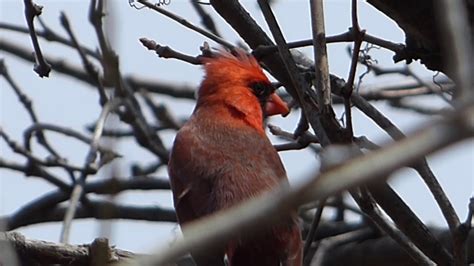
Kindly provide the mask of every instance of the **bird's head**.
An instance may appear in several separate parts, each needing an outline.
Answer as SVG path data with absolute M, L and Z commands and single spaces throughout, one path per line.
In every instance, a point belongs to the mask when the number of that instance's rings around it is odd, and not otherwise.
M 286 103 L 275 93 L 275 89 L 263 72 L 256 59 L 242 50 L 238 48 L 234 54 L 224 51 L 220 51 L 215 57 L 203 59 L 204 66 L 206 74 L 198 93 L 198 105 L 204 101 L 222 101 L 247 115 L 257 112 L 261 117 L 279 114 L 285 116 L 289 113 L 289 109 Z

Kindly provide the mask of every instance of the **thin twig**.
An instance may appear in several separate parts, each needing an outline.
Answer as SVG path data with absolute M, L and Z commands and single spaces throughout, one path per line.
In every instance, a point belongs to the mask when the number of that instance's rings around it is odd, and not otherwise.
M 411 83 L 400 85 L 384 85 L 383 87 L 371 89 L 370 90 L 363 88 L 360 89 L 359 95 L 365 99 L 369 101 L 374 100 L 397 100 L 403 98 L 428 95 L 441 93 L 452 92 L 453 88 L 452 84 L 447 84 L 447 87 L 436 87 L 428 88 L 416 82 L 417 83 Z
M 319 144 L 318 138 L 313 134 L 308 131 L 305 131 L 298 136 L 294 133 L 289 132 L 282 130 L 280 127 L 270 124 L 269 123 L 268 127 L 273 135 L 277 136 L 285 140 L 293 141 L 285 144 L 275 144 L 274 146 L 277 151 L 298 150 L 303 149 L 307 147 L 311 147 L 313 151 L 317 152 L 317 153 L 321 151 L 321 149 L 311 144 Z
M 63 127 L 57 125 L 46 123 L 35 123 L 26 129 L 23 134 L 25 147 L 29 147 L 31 138 L 37 131 L 42 132 L 45 130 L 56 132 L 79 140 L 89 145 L 92 143 L 92 139 L 84 135 L 77 131 L 73 130 L 69 128 Z M 98 150 L 102 153 L 110 154 L 114 158 L 122 157 L 113 151 L 99 144 Z
M 32 122 L 37 124 L 39 121 L 38 117 L 34 109 L 32 100 L 22 90 L 16 83 L 11 76 L 5 63 L 4 59 L 0 59 L 0 75 L 4 76 L 7 82 L 14 91 L 20 101 L 26 110 L 29 115 Z M 56 158 L 60 159 L 60 155 L 53 148 L 49 143 L 46 138 L 42 131 L 39 131 L 36 136 L 40 144 L 44 147 Z M 28 147 L 27 150 L 31 151 Z
M 147 175 L 152 174 L 159 170 L 162 167 L 167 165 L 160 161 L 156 161 L 148 164 L 144 166 L 137 163 L 133 163 L 130 167 L 130 172 L 131 170 L 132 175 Z
M 177 98 L 192 100 L 195 100 L 195 92 L 197 88 L 191 86 L 162 82 L 158 82 L 154 79 L 146 79 L 130 75 L 124 77 L 125 82 L 135 91 L 145 90 L 150 93 L 162 94 Z
M 426 82 L 421 78 L 414 72 L 412 71 L 410 67 L 406 66 L 406 72 L 418 82 L 422 85 L 427 88 L 432 92 L 437 94 L 442 99 L 451 106 L 453 106 L 453 104 L 451 100 L 447 98 L 441 90 L 437 89 L 430 83 Z
M 167 107 L 163 104 L 158 104 L 160 105 L 155 104 L 151 97 L 150 96 L 146 91 L 142 91 L 141 94 L 142 95 L 146 105 L 148 106 L 160 123 L 160 125 L 161 125 L 170 129 L 178 130 L 180 129 L 182 125 L 170 112 Z
M 198 33 L 224 46 L 229 49 L 233 50 L 235 48 L 234 45 L 226 41 L 218 36 L 199 27 L 191 23 L 185 19 L 165 9 L 159 7 L 151 3 L 146 0 L 138 0 L 138 2 L 146 6 L 151 9 L 152 9 L 169 18 Z
M 195 99 L 195 89 L 186 85 L 178 85 L 160 81 L 149 78 L 138 77 L 134 75 L 124 76 L 124 83 L 130 86 L 134 91 L 145 90 L 154 93 L 168 95 L 172 97 L 193 100 Z M 92 86 L 97 87 L 97 82 L 87 72 L 83 70 L 83 67 L 71 64 L 60 58 L 56 58 L 45 56 L 45 57 L 55 71 L 61 73 Z M 0 50 L 10 53 L 21 59 L 31 62 L 35 62 L 35 59 L 29 50 L 22 46 L 4 39 L 0 39 Z
M 26 162 L 25 165 L 7 161 L 0 158 L 0 168 L 11 169 L 22 173 L 26 176 L 34 176 L 39 177 L 47 181 L 56 186 L 63 191 L 69 191 L 71 187 L 69 185 L 53 174 L 47 171 L 40 166 L 34 163 L 30 162 Z
M 303 252 L 304 256 L 304 260 L 303 265 L 306 266 L 310 265 L 311 260 L 312 258 L 308 256 L 308 253 L 311 246 L 315 238 L 317 228 L 318 228 L 324 208 L 325 204 L 326 204 L 326 200 L 322 199 L 319 203 L 316 211 L 314 215 L 313 220 L 311 224 L 311 227 L 306 237 Z
M 393 56 L 399 61 L 404 59 L 403 53 L 406 46 L 400 43 L 395 43 L 385 40 L 379 38 L 371 35 L 366 32 L 363 37 L 363 41 L 379 46 L 392 51 L 397 55 Z M 349 28 L 349 30 L 345 32 L 335 35 L 330 36 L 326 36 L 326 44 L 332 43 L 351 42 L 355 41 L 353 32 L 353 28 Z M 256 48 L 253 53 L 258 57 L 279 51 L 276 45 L 264 45 Z M 292 42 L 288 42 L 288 47 L 291 49 L 314 45 L 313 44 L 313 39 L 307 39 L 305 40 L 296 41 Z
M 85 72 L 81 66 L 74 65 L 68 62 L 61 58 L 45 57 L 55 71 L 67 75 L 83 82 L 85 82 L 93 86 L 96 86 L 95 81 Z M 23 59 L 30 62 L 35 62 L 35 57 L 28 48 L 22 46 L 17 43 L 9 41 L 3 38 L 0 41 L 0 50 L 10 53 L 14 55 L 19 58 Z
M 401 99 L 395 99 L 387 101 L 389 102 L 387 103 L 391 106 L 402 109 L 407 110 L 413 111 L 419 114 L 431 116 L 437 115 L 441 115 L 448 112 L 448 108 L 435 108 L 431 107 L 423 106 L 418 103 L 408 103 L 408 102 Z
M 104 14 L 104 9 L 103 0 L 91 0 L 89 11 L 89 19 L 96 32 L 102 54 L 102 58 L 101 62 L 103 67 L 104 77 L 104 85 L 114 86 L 115 90 L 115 97 L 121 98 L 126 110 L 125 112 L 118 112 L 120 119 L 131 126 L 135 134 L 135 139 L 140 145 L 153 153 L 160 158 L 163 162 L 167 163 L 169 158 L 169 152 L 165 147 L 162 140 L 149 125 L 144 115 L 141 111 L 140 105 L 133 93 L 121 74 L 118 56 L 109 44 L 102 27 L 102 18 Z
M 93 135 L 92 140 L 90 144 L 90 148 L 85 160 L 84 165 L 86 169 L 92 168 L 97 170 L 97 166 L 95 162 L 99 145 L 100 138 L 102 134 L 105 122 L 109 114 L 115 110 L 122 102 L 117 100 L 112 100 L 105 104 L 96 124 L 96 128 Z M 69 234 L 71 226 L 79 200 L 82 196 L 85 183 L 85 181 L 89 173 L 83 170 L 80 177 L 74 187 L 71 193 L 70 199 L 69 206 L 64 218 L 62 230 L 61 229 L 60 242 L 63 243 L 68 243 Z
M 29 30 L 31 38 L 35 52 L 36 59 L 36 63 L 34 67 L 34 71 L 42 78 L 44 77 L 48 77 L 51 70 L 50 65 L 46 61 L 43 56 L 39 43 L 35 30 L 34 21 L 33 23 L 35 17 L 40 15 L 43 7 L 36 4 L 31 1 L 33 0 L 24 0 L 25 10 L 25 16 Z
M 63 11 L 60 16 L 60 20 L 62 25 L 65 29 L 69 36 L 73 45 L 76 49 L 81 59 L 83 65 L 85 69 L 92 79 L 96 81 L 97 86 L 99 93 L 99 101 L 102 106 L 108 101 L 108 98 L 103 85 L 101 79 L 100 75 L 98 71 L 90 61 L 89 61 L 83 48 L 79 43 L 77 39 L 70 26 L 69 20 Z
M 307 84 L 302 80 L 291 54 L 288 48 L 285 40 L 280 28 L 272 11 L 267 1 L 263 0 L 259 0 L 258 2 L 275 40 L 277 44 L 279 53 L 290 78 L 291 84 L 295 90 L 296 97 L 307 118 L 316 118 L 309 120 L 313 128 L 316 132 L 321 144 L 326 145 L 331 143 L 319 118 L 314 115 L 310 116 L 307 102 L 305 99 L 305 92 L 309 89 Z
M 220 37 L 220 35 L 217 30 L 216 26 L 212 18 L 204 9 L 199 1 L 195 0 L 190 0 L 191 3 L 193 7 L 201 18 L 201 22 L 203 25 L 205 27 L 211 32 L 215 35 Z
M 74 44 L 69 40 L 61 36 L 55 32 L 49 27 L 38 17 L 40 23 L 43 28 L 41 31 L 36 31 L 36 36 L 43 38 L 48 41 L 55 42 L 62 44 L 69 47 L 75 48 Z M 29 29 L 21 26 L 17 25 L 10 24 L 6 22 L 0 22 L 0 29 L 10 30 L 16 32 L 29 34 Z M 95 59 L 99 59 L 98 53 L 89 48 L 82 46 L 82 50 L 88 55 L 94 57 Z
M 361 30 L 358 22 L 357 5 L 357 0 L 352 0 L 351 10 L 352 9 L 351 15 L 352 23 L 352 32 L 354 36 L 354 42 L 351 63 L 348 80 L 342 94 L 344 97 L 344 103 L 346 119 L 346 126 L 347 134 L 352 137 L 353 135 L 352 116 L 352 112 L 351 110 L 352 106 L 351 102 L 350 97 L 353 91 L 353 87 L 359 59 L 359 54 L 364 34 L 365 36 L 365 30 Z
M 12 151 L 23 156 L 33 163 L 44 166 L 49 167 L 61 167 L 69 171 L 83 171 L 90 172 L 92 169 L 87 169 L 67 163 L 65 160 L 58 158 L 49 158 L 43 159 L 39 158 L 33 154 L 28 150 L 15 141 L 11 139 L 9 135 L 0 127 L 0 137 L 2 137 L 10 148 L 12 149 Z
M 168 46 L 162 46 L 158 44 L 154 41 L 146 38 L 140 38 L 140 42 L 149 50 L 153 50 L 160 58 L 167 58 L 167 59 L 171 58 L 180 60 L 194 65 L 198 65 L 202 64 L 202 61 L 200 60 L 200 56 L 193 57 L 179 52 L 174 50 Z

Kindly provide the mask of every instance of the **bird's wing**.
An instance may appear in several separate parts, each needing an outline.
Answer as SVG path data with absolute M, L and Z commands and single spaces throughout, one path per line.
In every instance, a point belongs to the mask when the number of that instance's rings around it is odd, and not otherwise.
M 184 224 L 188 222 L 201 217 L 210 213 L 214 210 L 212 205 L 211 196 L 212 185 L 209 179 L 203 175 L 208 175 L 203 168 L 200 157 L 203 157 L 203 151 L 198 150 L 202 147 L 198 143 L 196 135 L 190 130 L 183 128 L 176 136 L 169 162 L 169 172 L 174 202 L 180 224 Z
M 200 148 L 200 145 L 196 144 L 197 138 L 185 129 L 180 131 L 175 140 L 169 164 L 169 173 L 173 195 L 174 204 L 180 226 L 213 212 L 215 208 L 215 200 L 213 200 L 211 191 L 212 185 L 209 178 L 205 178 L 199 162 L 199 156 L 193 156 L 202 152 L 195 150 Z M 201 251 L 191 251 L 192 257 L 198 266 L 205 266 L 209 265 L 224 266 L 224 256 L 225 250 L 223 248 L 214 250 L 208 250 L 204 253 Z

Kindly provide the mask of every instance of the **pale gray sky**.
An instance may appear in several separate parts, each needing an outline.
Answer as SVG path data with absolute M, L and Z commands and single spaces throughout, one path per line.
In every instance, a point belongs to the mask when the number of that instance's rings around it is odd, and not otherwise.
M 137 39 L 146 37 L 185 53 L 195 55 L 199 53 L 199 47 L 205 40 L 216 46 L 211 41 L 167 18 L 147 9 L 137 10 L 128 6 L 128 1 L 114 0 L 112 10 L 113 32 L 109 32 L 112 46 L 119 53 L 122 72 L 153 79 L 197 86 L 202 78 L 202 69 L 176 60 L 161 59 L 142 47 Z M 4 58 L 12 76 L 31 98 L 41 121 L 72 127 L 85 132 L 84 125 L 94 121 L 99 115 L 98 95 L 94 89 L 53 71 L 49 78 L 41 79 L 32 70 L 32 65 L 0 51 L 0 58 Z M 474 190 L 474 145 L 473 140 L 456 145 L 429 158 L 430 164 L 461 218 L 464 219 L 467 213 L 467 203 Z M 112 243 L 123 249 L 143 252 L 160 243 L 166 245 L 177 231 L 176 225 L 129 221 L 112 222 Z M 42 17 L 49 26 L 66 35 L 59 23 L 59 12 L 65 11 L 77 36 L 82 44 L 95 49 L 97 45 L 94 31 L 87 18 L 88 1 L 71 0 L 65 1 L 38 0 L 37 3 L 44 6 Z M 14 172 L 0 169 L 0 215 L 10 214 L 26 203 L 55 188 L 42 180 L 34 178 L 26 178 Z M 422 181 L 410 170 L 401 170 L 390 180 L 397 190 L 423 220 L 434 225 L 445 226 L 445 222 Z M 308 1 L 296 0 L 278 0 L 273 7 L 288 41 L 292 41 L 310 38 L 311 34 Z M 22 141 L 22 131 L 30 125 L 30 121 L 6 82 L 0 77 L 0 124 L 5 131 L 16 140 Z M 359 6 L 360 25 L 373 35 L 396 42 L 403 42 L 405 36 L 396 25 L 382 14 L 361 0 Z M 342 0 L 325 1 L 326 32 L 330 35 L 345 32 L 350 25 L 350 1 Z M 289 178 L 294 181 L 304 178 L 318 165 L 314 155 L 308 151 L 293 151 L 281 153 Z M 396 110 L 384 104 L 375 105 L 407 133 L 430 119 L 411 112 Z M 117 199 L 130 204 L 172 206 L 170 192 L 155 192 L 122 193 Z M 115 162 L 125 176 L 129 175 L 128 169 L 123 166 L 127 162 L 153 162 L 152 155 L 140 149 L 134 141 L 128 140 L 118 145 L 119 151 L 125 157 Z M 72 162 L 82 165 L 88 148 L 70 139 L 51 134 L 52 143 Z M 350 60 L 346 51 L 347 44 L 330 44 L 329 49 L 330 72 L 347 79 Z M 72 243 L 89 243 L 98 236 L 99 222 L 92 220 L 80 220 L 73 223 L 71 239 Z M 30 238 L 58 241 L 61 223 L 49 223 L 21 228 L 17 230 Z M 23 2 L 14 0 L 0 0 L 0 21 L 26 25 L 23 13 Z M 355 110 L 354 123 L 356 135 L 364 135 L 378 142 L 388 140 L 387 136 L 370 121 Z M 39 39 L 45 55 L 64 58 L 80 65 L 76 51 Z M 198 25 L 200 20 L 187 0 L 171 0 L 171 5 L 164 7 Z M 193 107 L 189 101 L 178 101 L 164 96 L 155 98 L 157 102 L 163 102 L 178 115 L 189 115 Z M 32 47 L 29 36 L 0 30 L 0 38 L 18 42 L 22 47 Z M 364 85 L 405 82 L 407 78 L 395 75 L 381 79 L 369 75 L 364 80 Z M 288 130 L 292 130 L 299 116 L 295 113 L 286 118 L 272 118 L 270 122 Z M 255 1 L 242 1 L 246 7 L 263 28 L 268 30 Z M 370 53 L 383 66 L 393 66 L 391 53 L 381 49 Z M 217 18 L 218 29 L 227 40 L 234 42 L 240 39 L 236 33 Z M 12 153 L 4 143 L 0 141 L 1 157 L 13 160 L 20 158 Z M 414 62 L 413 67 L 421 76 L 429 79 L 433 74 Z M 312 58 L 312 48 L 306 48 L 301 50 Z M 107 171 L 101 171 L 95 178 L 107 177 Z M 169 144 L 173 137 L 171 133 L 166 135 Z M 159 176 L 167 176 L 166 171 L 161 171 Z M 212 7 L 204 6 L 213 15 Z M 56 172 L 64 176 L 63 171 Z

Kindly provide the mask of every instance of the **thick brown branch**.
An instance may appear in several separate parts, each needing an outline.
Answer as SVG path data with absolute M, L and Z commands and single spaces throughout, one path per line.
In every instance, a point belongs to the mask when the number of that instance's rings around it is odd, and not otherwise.
M 20 234 L 15 232 L 9 233 L 0 233 L 0 247 L 8 244 L 11 245 L 16 252 L 21 265 L 53 265 L 57 264 L 64 265 L 88 265 L 93 258 L 91 258 L 90 249 L 90 245 L 63 245 L 44 241 L 34 240 L 29 240 Z M 107 265 L 132 258 L 134 254 L 130 252 L 110 247 L 110 251 Z M 100 241 L 97 239 L 93 242 Z
M 158 222 L 169 222 L 176 223 L 177 221 L 175 211 L 169 208 L 164 208 L 157 206 L 133 206 L 121 204 L 103 200 L 88 200 L 87 205 L 82 204 L 77 206 L 74 220 L 79 219 L 94 218 L 100 220 L 121 219 Z M 59 206 L 43 212 L 42 215 L 31 217 L 28 219 L 20 221 L 20 223 L 16 224 L 16 227 L 20 227 L 42 223 L 51 222 L 62 222 L 67 211 L 67 207 L 63 206 Z

